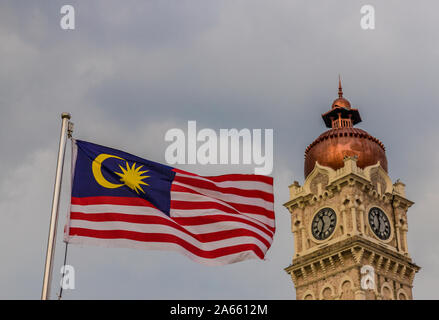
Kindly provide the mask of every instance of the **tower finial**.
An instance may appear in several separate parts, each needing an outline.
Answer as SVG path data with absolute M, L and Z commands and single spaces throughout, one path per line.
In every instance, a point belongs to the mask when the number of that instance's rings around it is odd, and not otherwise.
M 343 97 L 343 92 L 341 82 L 341 77 L 339 73 L 339 89 L 338 93 L 340 99 L 341 98 Z

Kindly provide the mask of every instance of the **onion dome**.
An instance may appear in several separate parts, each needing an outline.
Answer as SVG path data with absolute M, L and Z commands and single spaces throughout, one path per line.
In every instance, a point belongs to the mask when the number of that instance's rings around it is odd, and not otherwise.
M 343 93 L 341 85 L 341 81 L 339 78 L 339 98 L 335 100 L 330 111 L 322 115 L 325 124 L 332 129 L 323 133 L 313 142 L 308 146 L 305 152 L 305 164 L 304 168 L 305 178 L 309 175 L 314 168 L 316 161 L 321 165 L 330 167 L 335 170 L 344 167 L 344 156 L 357 156 L 357 166 L 361 168 L 376 164 L 379 160 L 381 166 L 386 172 L 388 171 L 387 162 L 384 145 L 376 138 L 372 136 L 364 130 L 352 127 L 361 121 L 361 117 L 357 109 L 352 109 L 349 101 L 343 97 Z

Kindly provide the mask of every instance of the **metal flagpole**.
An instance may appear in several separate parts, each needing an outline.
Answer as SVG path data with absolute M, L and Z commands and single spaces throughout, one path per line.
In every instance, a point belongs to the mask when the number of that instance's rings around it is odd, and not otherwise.
M 68 125 L 71 115 L 65 112 L 61 114 L 62 122 L 60 138 L 56 173 L 53 197 L 49 232 L 48 239 L 44 276 L 41 299 L 46 301 L 50 296 L 50 290 L 53 265 L 53 261 L 56 239 L 56 235 L 58 216 L 58 209 L 60 196 L 64 159 L 66 146 Z

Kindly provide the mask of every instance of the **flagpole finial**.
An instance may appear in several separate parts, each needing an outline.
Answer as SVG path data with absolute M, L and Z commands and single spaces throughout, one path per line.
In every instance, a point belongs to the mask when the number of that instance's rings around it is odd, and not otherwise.
M 63 119 L 66 118 L 70 120 L 71 118 L 71 114 L 67 112 L 63 112 L 61 115 L 62 120 Z

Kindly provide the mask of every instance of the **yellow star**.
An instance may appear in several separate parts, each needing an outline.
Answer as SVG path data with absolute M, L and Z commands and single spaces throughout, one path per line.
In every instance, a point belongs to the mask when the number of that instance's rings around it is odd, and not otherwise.
M 126 169 L 124 168 L 120 165 L 119 166 L 123 173 L 115 172 L 113 172 L 121 177 L 120 181 L 133 190 L 138 194 L 139 194 L 139 190 L 144 193 L 146 193 L 145 192 L 140 185 L 144 185 L 148 186 L 149 184 L 146 183 L 142 180 L 151 176 L 142 176 L 142 173 L 143 174 L 149 171 L 150 170 L 143 171 L 139 171 L 143 166 L 144 165 L 138 166 L 136 169 L 136 163 L 133 163 L 132 167 L 129 166 L 128 162 L 126 162 Z

